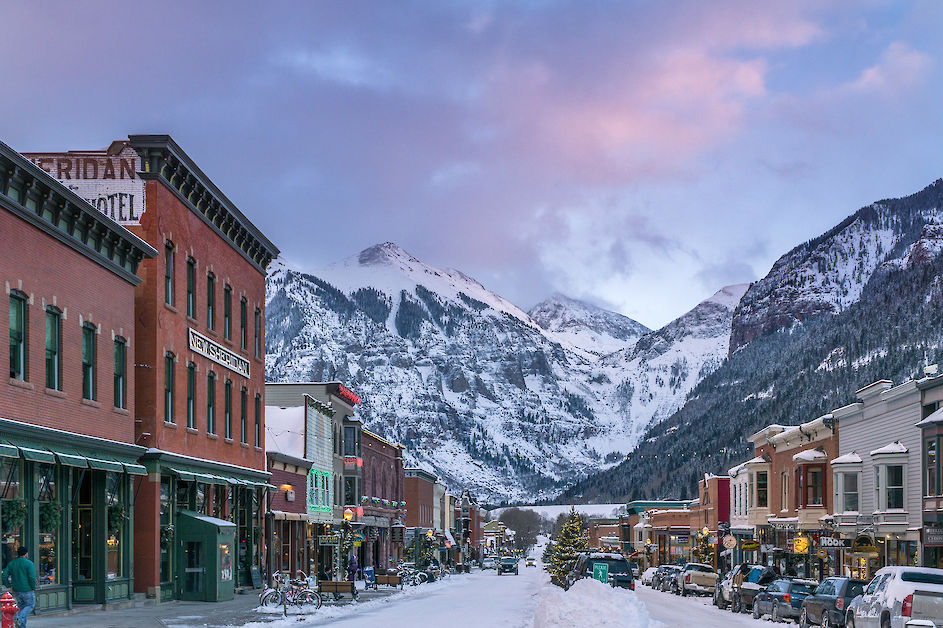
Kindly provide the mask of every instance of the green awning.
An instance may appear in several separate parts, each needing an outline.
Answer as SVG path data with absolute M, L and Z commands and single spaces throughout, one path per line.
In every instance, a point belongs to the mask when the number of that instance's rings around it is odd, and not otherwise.
M 48 463 L 55 464 L 56 460 L 54 455 L 51 451 L 44 449 L 38 449 L 20 446 L 19 448 L 21 456 L 27 461 Z
M 177 475 L 180 480 L 187 481 L 193 481 L 195 476 L 191 472 L 174 468 L 169 469 L 173 474 Z
M 81 468 L 88 468 L 88 461 L 86 457 L 70 452 L 62 451 L 57 449 L 54 452 L 59 461 L 60 464 L 63 465 Z
M 126 473 L 133 475 L 137 475 L 144 476 L 148 475 L 147 469 L 142 465 L 134 463 L 123 463 L 124 468 Z
M 90 468 L 96 470 L 109 471 L 121 473 L 124 472 L 124 468 L 122 464 L 114 460 L 110 460 L 90 457 L 87 460 Z
M 12 445 L 5 443 L 0 442 L 0 457 L 4 457 L 19 458 L 19 452 L 18 448 Z

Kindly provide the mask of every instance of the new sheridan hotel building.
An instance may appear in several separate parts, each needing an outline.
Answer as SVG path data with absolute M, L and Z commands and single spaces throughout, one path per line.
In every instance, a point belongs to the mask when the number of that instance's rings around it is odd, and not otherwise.
M 235 588 L 250 585 L 262 566 L 265 493 L 269 488 L 264 445 L 265 276 L 268 264 L 279 252 L 168 135 L 132 135 L 102 151 L 26 154 L 41 179 L 55 179 L 100 212 L 99 221 L 123 225 L 140 261 L 123 281 L 133 283 L 133 320 L 128 318 L 123 329 L 129 341 L 127 382 L 133 382 L 131 417 L 100 426 L 96 436 L 131 441 L 140 468 L 129 482 L 126 496 L 133 507 L 127 539 L 133 535 L 133 551 L 123 575 L 136 592 L 160 599 L 218 600 L 231 597 Z M 115 294 L 101 294 L 99 310 L 121 305 Z M 103 548 L 93 548 L 93 553 L 107 553 L 109 538 L 102 534 Z M 104 582 L 113 576 L 103 564 L 101 571 Z M 105 592 L 90 602 L 107 602 Z

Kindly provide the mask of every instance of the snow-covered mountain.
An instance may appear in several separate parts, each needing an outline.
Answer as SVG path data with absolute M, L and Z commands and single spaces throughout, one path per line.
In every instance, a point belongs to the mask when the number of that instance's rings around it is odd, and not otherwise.
M 925 226 L 943 220 L 943 207 L 939 201 L 943 191 L 943 180 L 938 180 L 918 193 L 899 199 L 883 200 L 862 208 L 822 235 L 795 248 L 777 260 L 766 277 L 755 283 L 741 301 L 733 321 L 730 351 L 734 352 L 755 338 L 771 331 L 785 328 L 822 314 L 837 314 L 857 301 L 874 273 L 884 264 L 904 257 Z
M 718 368 L 726 358 L 734 310 L 749 286 L 743 284 L 725 287 L 687 313 L 658 330 L 643 336 L 632 346 L 602 358 L 594 370 L 592 381 L 597 383 L 599 395 L 621 420 L 606 436 L 623 444 L 623 451 L 630 451 L 649 427 L 670 416 L 682 406 L 689 392 L 706 376 Z
M 620 461 L 648 425 L 674 412 L 700 377 L 720 363 L 726 354 L 733 303 L 743 290 L 722 291 L 667 327 L 632 340 L 645 329 L 631 319 L 562 297 L 554 297 L 533 310 L 534 318 L 461 272 L 430 267 L 394 244 L 384 243 L 318 272 L 306 273 L 276 261 L 271 267 L 267 285 L 267 378 L 271 381 L 340 380 L 349 384 L 364 400 L 360 413 L 369 428 L 406 444 L 410 462 L 432 470 L 453 486 L 472 487 L 487 501 L 536 499 L 553 494 L 584 475 Z M 617 346 L 619 351 L 601 360 L 604 346 Z
M 652 331 L 642 324 L 630 318 L 560 294 L 555 294 L 530 309 L 528 314 L 538 325 L 561 343 L 568 344 L 597 356 L 612 353 L 630 347 L 643 335 Z

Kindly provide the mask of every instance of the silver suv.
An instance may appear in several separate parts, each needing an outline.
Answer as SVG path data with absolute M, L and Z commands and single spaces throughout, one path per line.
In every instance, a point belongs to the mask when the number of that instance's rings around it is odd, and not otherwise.
M 889 628 L 934 627 L 943 626 L 943 569 L 895 566 L 879 569 L 863 594 L 852 601 L 846 615 L 846 628 Z

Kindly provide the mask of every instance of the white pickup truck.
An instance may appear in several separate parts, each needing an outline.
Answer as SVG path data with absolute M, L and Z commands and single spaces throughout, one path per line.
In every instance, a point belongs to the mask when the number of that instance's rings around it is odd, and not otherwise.
M 699 563 L 687 563 L 677 577 L 678 587 L 680 595 L 684 596 L 690 593 L 699 594 L 712 595 L 718 579 L 718 575 L 710 565 Z
M 852 601 L 846 615 L 846 627 L 851 628 L 943 628 L 943 569 L 893 566 L 879 569 L 863 594 Z

